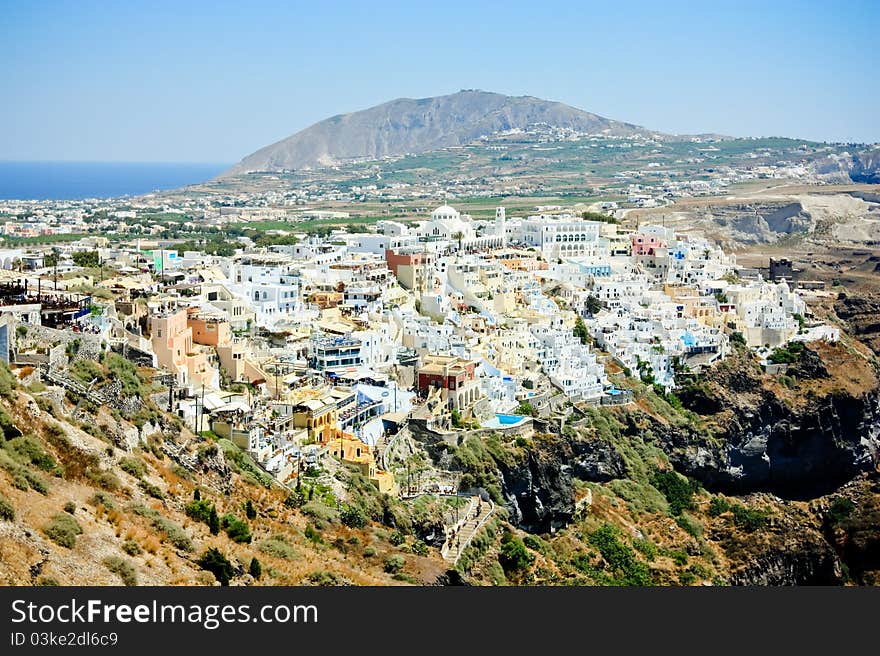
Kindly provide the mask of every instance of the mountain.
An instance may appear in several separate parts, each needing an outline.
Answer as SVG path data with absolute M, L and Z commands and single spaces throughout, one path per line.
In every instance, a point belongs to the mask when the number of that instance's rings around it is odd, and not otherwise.
M 638 126 L 609 119 L 560 103 L 527 96 L 512 96 L 476 90 L 464 90 L 454 94 L 420 99 L 398 99 L 361 111 L 333 116 L 280 141 L 265 147 L 246 157 L 223 175 L 233 175 L 255 171 L 271 171 L 312 168 L 331 165 L 348 160 L 373 159 L 410 153 L 420 153 L 468 143 L 481 136 L 537 124 L 607 135 L 660 134 Z

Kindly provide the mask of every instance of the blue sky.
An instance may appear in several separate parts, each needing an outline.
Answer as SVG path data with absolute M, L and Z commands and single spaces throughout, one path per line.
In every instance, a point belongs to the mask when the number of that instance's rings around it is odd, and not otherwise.
M 712 132 L 748 136 L 782 135 L 832 141 L 880 142 L 880 48 L 880 2 L 599 2 L 436 2 L 259 2 L 19 1 L 0 0 L 0 159 L 230 162 L 330 115 L 364 108 L 398 97 L 424 97 L 473 88 L 558 100 L 602 115 L 669 132 Z

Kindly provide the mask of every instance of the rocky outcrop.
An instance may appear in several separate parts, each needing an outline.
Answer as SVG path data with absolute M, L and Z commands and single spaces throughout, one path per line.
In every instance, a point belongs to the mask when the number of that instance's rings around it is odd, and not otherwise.
M 847 294 L 842 294 L 833 307 L 838 317 L 846 322 L 850 333 L 856 336 L 871 348 L 876 353 L 880 354 L 880 301 L 870 297 Z
M 778 549 L 771 549 L 759 555 L 747 566 L 731 574 L 727 583 L 737 586 L 784 586 L 807 585 L 838 585 L 844 582 L 840 562 L 828 544 L 820 541 L 812 541 L 792 545 Z
M 704 397 L 713 398 L 721 417 L 718 432 L 710 436 L 693 428 L 658 424 L 654 430 L 667 454 L 680 471 L 696 478 L 708 488 L 735 494 L 767 490 L 787 498 L 814 498 L 833 491 L 862 472 L 875 470 L 880 452 L 880 396 L 875 389 L 856 396 L 841 390 L 833 390 L 821 396 L 812 396 L 809 402 L 791 405 L 778 396 L 749 361 L 743 359 L 726 364 L 710 374 L 710 380 L 695 386 L 700 394 L 681 394 L 686 407 L 695 399 L 702 410 Z M 807 378 L 826 378 L 830 373 L 814 351 L 806 347 L 801 357 L 793 366 L 793 371 Z
M 574 489 L 569 466 L 562 463 L 560 450 L 528 450 L 524 459 L 511 465 L 503 462 L 498 463 L 501 476 L 501 489 L 511 523 L 531 533 L 545 533 L 567 525 L 574 515 Z

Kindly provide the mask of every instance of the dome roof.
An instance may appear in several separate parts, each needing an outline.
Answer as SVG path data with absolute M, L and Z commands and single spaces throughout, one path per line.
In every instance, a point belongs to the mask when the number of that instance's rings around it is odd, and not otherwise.
M 440 215 L 444 216 L 448 216 L 450 215 L 454 216 L 458 216 L 459 212 L 452 207 L 445 204 L 438 207 L 432 212 L 432 216 Z

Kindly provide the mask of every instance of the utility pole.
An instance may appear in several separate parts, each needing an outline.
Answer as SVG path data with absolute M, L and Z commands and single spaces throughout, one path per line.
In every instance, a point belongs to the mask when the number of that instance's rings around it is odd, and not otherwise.
M 203 431 L 204 415 L 205 408 L 204 403 L 205 387 L 203 381 L 202 385 L 201 404 L 201 413 L 199 419 L 199 431 L 200 435 Z

